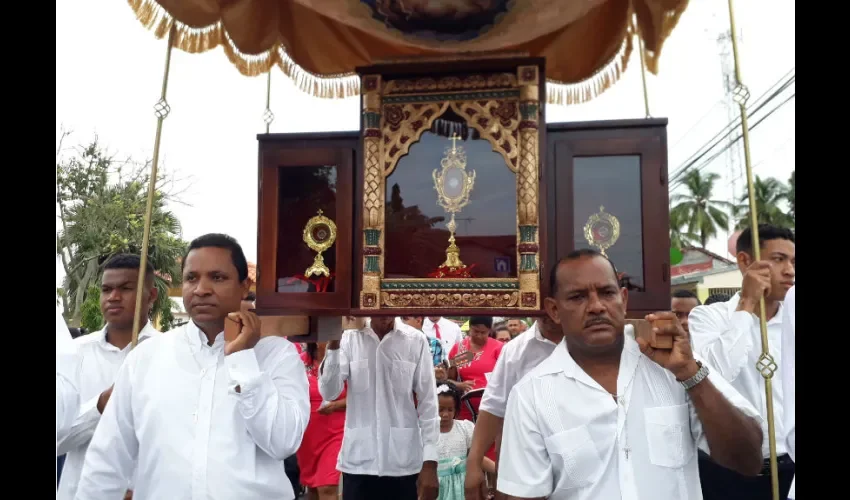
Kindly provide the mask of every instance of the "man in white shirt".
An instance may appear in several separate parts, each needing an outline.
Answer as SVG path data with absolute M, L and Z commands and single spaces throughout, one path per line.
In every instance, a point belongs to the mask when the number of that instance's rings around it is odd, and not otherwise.
M 796 439 L 795 402 L 796 391 L 795 374 L 795 341 L 796 333 L 795 324 L 796 294 L 794 285 L 787 293 L 784 301 L 782 325 L 782 356 L 781 363 L 778 373 L 780 377 L 783 391 L 784 417 L 784 427 L 787 435 L 785 445 L 792 460 L 796 463 L 796 452 L 795 443 Z M 795 499 L 795 477 L 792 482 L 788 496 L 789 499 Z
M 511 337 L 515 338 L 522 333 L 523 333 L 525 324 L 521 319 L 515 318 L 509 318 L 506 325 L 511 333 Z
M 704 359 L 761 413 L 764 424 L 762 452 L 764 461 L 762 474 L 755 478 L 747 478 L 719 466 L 704 455 L 700 456 L 700 474 L 705 500 L 768 500 L 772 498 L 764 379 L 757 368 L 762 349 L 759 315 L 759 301 L 763 297 L 765 301 L 770 354 L 778 367 L 782 362 L 782 302 L 795 281 L 795 235 L 791 230 L 768 225 L 759 225 L 761 261 L 754 262 L 750 229 L 743 230 L 736 243 L 738 266 L 743 275 L 742 290 L 727 302 L 695 307 L 688 318 L 695 352 Z M 777 380 L 773 385 L 773 403 L 780 498 L 786 498 L 794 475 L 794 465 L 785 444 L 787 434 L 783 422 L 783 387 Z
M 677 290 L 672 293 L 671 306 L 671 310 L 676 316 L 686 333 L 689 333 L 689 325 L 688 321 L 690 312 L 696 307 L 701 305 L 698 296 L 692 291 L 682 289 L 684 290 Z
M 556 346 L 563 338 L 563 331 L 547 317 L 539 319 L 529 330 L 520 334 L 504 346 L 493 371 L 488 380 L 487 387 L 482 398 L 469 453 L 467 460 L 468 464 L 481 463 L 487 452 L 493 444 L 497 443 L 497 460 L 499 455 L 499 447 L 508 397 L 514 386 L 527 373 L 552 354 Z M 479 467 L 468 467 L 465 482 L 466 496 L 467 500 L 484 500 L 482 484 L 485 478 Z
M 689 338 L 670 311 L 647 316 L 647 321 L 669 320 L 673 324 L 659 329 L 658 334 L 674 336 L 673 349 L 653 349 L 643 338 L 637 342 L 624 332 L 628 290 L 619 287 L 615 266 L 596 250 L 585 249 L 572 252 L 555 266 L 551 296 L 544 301 L 547 314 L 561 326 L 565 338 L 552 355 L 527 374 L 510 392 L 505 419 L 497 490 L 517 498 L 547 498 L 551 500 L 651 499 L 656 500 L 699 500 L 700 494 L 695 447 L 709 448 L 716 461 L 748 474 L 757 474 L 761 467 L 760 453 L 761 431 L 757 412 L 728 383 L 692 356 Z
M 370 500 L 380 498 L 399 500 L 436 500 L 438 491 L 437 466 L 437 446 L 439 435 L 439 422 L 433 361 L 425 335 L 411 328 L 395 328 L 393 317 L 371 317 L 371 327 L 344 331 L 341 341 L 330 341 L 320 370 L 319 391 L 325 400 L 334 401 L 348 381 L 348 391 L 344 438 L 337 467 L 343 474 L 343 500 Z
M 56 429 L 57 441 L 69 431 L 72 426 L 80 405 L 79 390 L 79 356 L 66 323 L 57 306 L 56 321 Z
M 81 407 L 74 423 L 68 434 L 57 442 L 57 455 L 67 454 L 57 494 L 58 500 L 74 500 L 83 466 L 87 448 L 110 396 L 117 372 L 130 350 L 137 292 L 140 257 L 136 255 L 120 254 L 112 257 L 106 262 L 101 280 L 100 309 L 107 326 L 103 329 L 75 339 L 80 359 L 80 389 Z M 148 262 L 142 301 L 142 319 L 145 325 L 139 334 L 140 341 L 160 333 L 153 328 L 148 320 L 151 307 L 157 296 L 157 290 L 154 285 L 154 269 Z
M 118 373 L 110 399 L 88 448 L 76 500 L 120 500 L 135 467 L 134 500 L 190 499 L 195 500 L 275 499 L 288 500 L 295 498 L 282 461 L 297 451 L 309 418 L 310 409 L 307 380 L 302 361 L 290 342 L 279 336 L 260 337 L 259 318 L 248 309 L 239 309 L 249 287 L 247 263 L 241 247 L 232 237 L 212 233 L 192 240 L 183 263 L 182 289 L 184 306 L 192 319 L 186 325 L 143 342 L 127 356 Z M 234 322 L 234 327 L 225 335 L 225 321 Z
M 452 321 L 439 316 L 430 316 L 425 319 L 421 330 L 429 337 L 441 340 L 443 347 L 443 351 L 447 354 L 456 343 L 462 339 L 462 333 L 460 327 Z

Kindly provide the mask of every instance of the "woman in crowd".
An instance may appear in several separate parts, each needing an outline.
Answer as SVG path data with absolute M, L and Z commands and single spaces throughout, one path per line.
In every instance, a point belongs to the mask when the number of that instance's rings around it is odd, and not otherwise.
M 491 337 L 492 317 L 470 317 L 469 324 L 469 335 L 454 345 L 449 354 L 449 359 L 453 360 L 460 355 L 471 352 L 471 360 L 460 361 L 456 367 L 449 368 L 449 379 L 456 381 L 455 385 L 461 394 L 474 389 L 486 388 L 488 374 L 492 372 L 502 348 L 503 344 Z M 472 420 L 472 414 L 466 406 L 462 405 L 459 415 L 459 419 Z M 469 400 L 476 413 L 480 402 L 480 397 Z
M 310 500 L 337 500 L 340 474 L 336 469 L 337 460 L 342 444 L 345 420 L 346 398 L 345 389 L 336 401 L 326 403 L 318 391 L 318 368 L 324 358 L 327 342 L 308 343 L 302 356 L 308 376 L 311 407 L 310 419 L 297 454 L 298 463 L 300 468 L 300 481 L 308 490 Z

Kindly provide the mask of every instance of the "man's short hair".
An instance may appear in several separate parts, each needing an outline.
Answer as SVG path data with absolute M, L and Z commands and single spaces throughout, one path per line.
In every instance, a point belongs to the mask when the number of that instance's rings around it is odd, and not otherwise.
M 767 241 L 778 239 L 784 239 L 795 243 L 795 235 L 793 231 L 787 228 L 783 228 L 768 224 L 762 224 L 758 225 L 759 242 L 762 249 Z M 752 240 L 752 230 L 748 227 L 742 231 L 737 240 L 736 245 L 736 253 L 744 252 L 751 256 L 753 255 Z
M 558 289 L 557 277 L 558 269 L 565 263 L 582 258 L 589 257 L 601 257 L 610 263 L 616 279 L 619 281 L 618 272 L 614 263 L 599 251 L 592 248 L 585 248 L 581 249 L 575 250 L 562 257 L 551 269 L 549 279 L 549 297 L 556 297 Z
M 211 247 L 230 250 L 232 261 L 237 271 L 239 281 L 242 282 L 248 278 L 248 268 L 247 261 L 241 246 L 234 238 L 228 235 L 217 233 L 211 233 L 199 237 L 195 239 L 190 243 L 181 265 L 181 272 L 185 265 L 186 258 L 192 250 Z
M 692 299 L 696 300 L 698 306 L 702 304 L 698 297 L 693 291 L 685 289 L 681 289 L 679 290 L 675 290 L 672 294 L 672 298 L 688 299 Z
M 141 259 L 139 255 L 123 253 L 125 254 L 116 254 L 109 258 L 104 265 L 104 270 L 117 269 L 127 269 L 139 271 L 141 267 Z M 151 283 L 153 282 L 155 270 L 148 260 L 145 267 L 145 280 Z
M 732 297 L 728 294 L 722 293 L 713 294 L 708 296 L 704 304 L 706 305 L 710 305 L 714 303 L 721 302 L 725 302 L 729 301 Z

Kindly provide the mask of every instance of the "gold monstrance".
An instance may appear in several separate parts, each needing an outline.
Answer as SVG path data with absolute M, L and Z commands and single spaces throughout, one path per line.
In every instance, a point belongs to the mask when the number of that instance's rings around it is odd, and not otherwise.
M 446 155 L 441 161 L 441 171 L 435 169 L 432 174 L 435 187 L 438 193 L 437 204 L 441 206 L 446 212 L 452 215 L 447 227 L 450 232 L 449 245 L 446 251 L 447 258 L 441 267 L 446 267 L 452 269 L 460 269 L 466 267 L 459 258 L 459 249 L 455 242 L 455 233 L 456 227 L 455 214 L 461 211 L 469 202 L 469 197 L 473 188 L 476 174 L 473 170 L 470 175 L 466 170 L 466 154 L 461 146 L 457 146 L 456 142 L 459 138 L 456 134 L 451 137 L 452 146 L 447 148 Z
M 335 241 L 337 234 L 337 229 L 335 223 L 330 219 L 324 216 L 322 210 L 318 210 L 317 215 L 311 218 L 307 223 L 303 231 L 303 239 L 309 248 L 317 253 L 312 264 L 305 272 L 305 276 L 308 278 L 314 275 L 319 276 L 323 275 L 330 278 L 330 270 L 324 263 L 322 253 L 330 248 Z

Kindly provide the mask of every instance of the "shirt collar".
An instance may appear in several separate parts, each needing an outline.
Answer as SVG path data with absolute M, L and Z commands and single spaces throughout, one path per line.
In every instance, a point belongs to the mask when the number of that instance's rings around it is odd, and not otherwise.
M 90 334 L 99 347 L 109 351 L 117 351 L 122 350 L 107 341 L 106 335 L 108 327 L 104 327 L 103 329 Z M 160 332 L 153 327 L 149 320 L 140 331 L 139 334 L 139 344 L 143 341 Z M 123 349 L 128 349 L 129 345 Z
M 224 331 L 220 332 L 215 338 L 213 345 L 209 347 L 207 336 L 191 319 L 186 325 L 186 332 L 189 343 L 195 350 L 207 347 L 217 348 L 224 344 Z
M 571 356 L 567 348 L 566 341 L 562 341 L 555 349 L 552 355 L 541 364 L 541 374 L 554 374 L 562 372 L 569 378 L 578 379 L 581 375 L 581 378 L 589 378 L 577 364 Z M 624 330 L 624 344 L 620 363 L 621 371 L 621 375 L 624 375 L 623 370 L 627 371 L 635 367 L 640 354 L 640 350 L 638 345 L 634 338 L 634 334 L 632 325 L 625 325 Z

